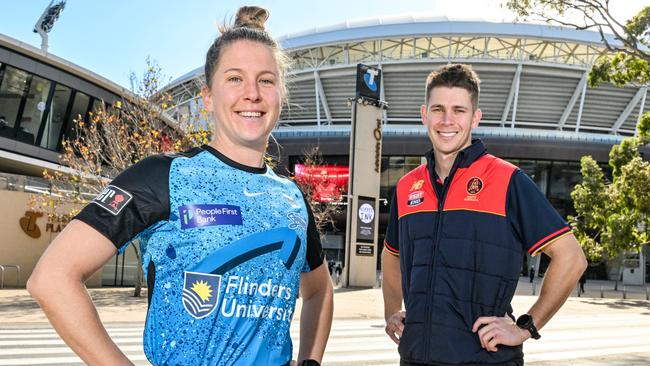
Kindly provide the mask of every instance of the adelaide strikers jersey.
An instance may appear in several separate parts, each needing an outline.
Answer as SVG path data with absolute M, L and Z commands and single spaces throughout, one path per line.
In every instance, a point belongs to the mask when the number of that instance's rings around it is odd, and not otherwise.
M 88 224 L 110 239 L 117 248 L 122 248 L 134 239 L 138 240 L 142 253 L 142 262 L 149 284 L 149 306 L 144 335 L 145 354 L 154 365 L 285 365 L 291 360 L 292 352 L 290 325 L 299 288 L 300 273 L 310 271 L 323 263 L 322 250 L 311 212 L 301 192 L 292 181 L 277 176 L 271 169 L 250 167 L 235 163 L 208 145 L 183 154 L 154 156 L 143 160 L 121 173 L 76 218 Z

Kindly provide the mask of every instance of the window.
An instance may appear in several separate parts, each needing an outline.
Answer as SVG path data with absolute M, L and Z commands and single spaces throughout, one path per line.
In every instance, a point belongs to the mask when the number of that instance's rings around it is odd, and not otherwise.
M 544 195 L 547 195 L 548 187 L 548 174 L 550 170 L 551 165 L 550 161 L 522 160 L 517 161 L 510 161 L 516 165 L 524 172 L 533 180 Z
M 77 91 L 74 98 L 74 103 L 67 122 L 67 129 L 69 132 L 67 137 L 70 139 L 74 139 L 76 136 L 76 129 L 77 123 L 80 118 L 85 119 L 88 109 L 90 101 L 90 97 L 83 93 Z
M 573 163 L 553 162 L 551 170 L 551 174 L 549 192 L 549 200 L 562 216 L 566 219 L 567 215 L 575 215 L 575 210 L 570 195 L 576 184 L 580 183 L 582 179 L 580 169 L 580 165 L 577 163 Z
M 46 105 L 51 86 L 51 82 L 38 76 L 32 76 L 32 78 L 26 98 L 25 106 L 21 117 L 16 136 L 16 140 L 30 144 L 34 144 L 46 109 Z
M 417 156 L 383 156 L 381 162 L 380 189 L 380 198 L 386 199 L 390 204 L 391 194 L 399 179 L 407 173 L 422 164 L 423 157 Z M 388 205 L 384 206 L 380 205 L 381 212 L 388 212 Z
M 91 111 L 92 113 L 96 114 L 100 112 L 101 112 L 104 107 L 104 105 L 103 101 L 99 99 L 93 98 L 92 106 Z
M 7 66 L 4 73 L 0 87 L 0 136 L 4 137 L 15 138 L 15 132 L 14 128 L 16 124 L 22 98 L 25 93 L 25 89 L 30 75 L 26 72 Z
M 56 85 L 49 112 L 43 128 L 40 144 L 41 147 L 52 150 L 57 150 L 60 134 L 64 121 L 65 115 L 70 99 L 71 93 L 71 89 L 63 85 L 58 84 Z

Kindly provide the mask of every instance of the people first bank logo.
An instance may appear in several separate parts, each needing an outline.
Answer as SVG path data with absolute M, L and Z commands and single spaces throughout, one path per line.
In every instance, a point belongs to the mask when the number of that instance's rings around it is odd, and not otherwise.
M 198 204 L 194 205 L 186 205 L 179 207 L 179 216 L 181 220 L 181 229 L 187 229 L 210 226 L 221 225 L 242 225 L 242 221 L 241 210 L 239 206 L 218 204 Z

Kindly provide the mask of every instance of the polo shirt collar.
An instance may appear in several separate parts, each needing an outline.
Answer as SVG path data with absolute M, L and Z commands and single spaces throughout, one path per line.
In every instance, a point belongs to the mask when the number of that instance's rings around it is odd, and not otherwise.
M 477 160 L 487 152 L 482 140 L 478 139 L 472 139 L 471 145 L 460 151 L 456 157 L 456 161 L 454 165 L 458 168 L 466 168 L 470 166 L 473 162 Z M 435 164 L 434 151 L 432 148 L 426 155 L 427 165 L 430 171 L 435 171 Z

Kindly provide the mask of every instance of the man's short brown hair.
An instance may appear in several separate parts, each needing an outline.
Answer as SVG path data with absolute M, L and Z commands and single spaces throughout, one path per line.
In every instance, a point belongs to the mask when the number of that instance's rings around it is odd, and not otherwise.
M 427 78 L 426 83 L 425 104 L 428 106 L 430 94 L 434 87 L 446 87 L 450 88 L 455 87 L 459 87 L 467 90 L 470 94 L 472 105 L 475 111 L 478 107 L 478 103 L 480 92 L 480 80 L 477 74 L 472 69 L 470 65 L 460 64 L 448 64 L 430 73 Z

